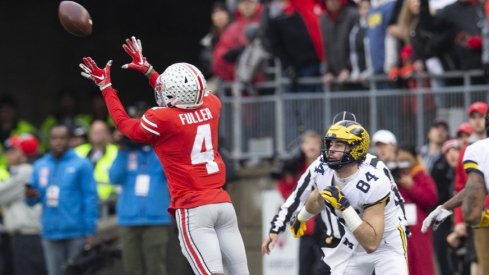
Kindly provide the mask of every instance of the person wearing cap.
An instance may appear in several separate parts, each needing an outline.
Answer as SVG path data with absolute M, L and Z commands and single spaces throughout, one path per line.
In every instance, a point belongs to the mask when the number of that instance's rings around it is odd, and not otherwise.
M 446 202 L 453 194 L 454 189 L 455 171 L 457 164 L 461 144 L 458 139 L 450 139 L 443 144 L 441 152 L 442 152 L 442 156 L 435 161 L 432 168 L 431 175 L 436 184 L 438 192 L 439 202 Z M 450 255 L 453 251 L 448 249 L 447 244 L 447 237 L 452 231 L 452 224 L 448 222 L 440 226 L 437 233 L 433 235 L 433 242 L 438 263 L 440 270 L 440 274 L 456 274 L 452 267 L 463 267 L 464 264 L 450 265 L 449 261 L 453 259 Z
M 439 118 L 435 119 L 428 132 L 428 143 L 422 146 L 419 150 L 419 152 L 422 158 L 427 172 L 431 173 L 432 168 L 435 161 L 441 157 L 441 149 L 445 141 L 448 140 L 449 132 L 449 128 L 448 123 L 443 119 Z
M 375 149 L 375 153 L 379 158 L 381 160 L 386 164 L 389 169 L 393 169 L 396 166 L 395 161 L 396 163 L 397 140 L 394 134 L 390 130 L 381 129 L 374 133 L 372 139 L 372 143 Z
M 40 218 L 41 210 L 40 206 L 31 207 L 25 203 L 24 196 L 24 191 L 25 185 L 31 176 L 33 168 L 28 160 L 36 156 L 38 151 L 39 143 L 35 137 L 29 134 L 10 137 L 5 143 L 5 154 L 7 158 L 9 177 L 7 180 L 0 181 L 0 204 L 3 208 L 3 219 L 5 227 L 10 239 L 10 245 L 13 261 L 12 261 L 15 274 L 46 274 L 46 268 L 41 244 L 40 233 Z
M 464 146 L 465 146 L 469 143 L 469 139 L 472 135 L 474 131 L 473 130 L 472 125 L 468 122 L 462 122 L 457 129 L 456 136 L 459 142 L 461 147 Z
M 41 235 L 43 248 L 49 275 L 64 275 L 63 266 L 69 261 L 74 261 L 80 254 L 85 246 L 94 245 L 98 212 L 98 206 L 96 184 L 93 175 L 93 169 L 91 164 L 88 160 L 77 155 L 69 146 L 70 131 L 68 127 L 63 125 L 59 125 L 52 128 L 50 134 L 50 151 L 34 163 L 34 170 L 28 182 L 32 187 L 25 190 L 28 205 L 42 204 L 41 226 Z
M 485 121 L 485 117 L 488 112 L 488 105 L 484 102 L 473 102 L 469 107 L 467 113 L 469 117 L 469 122 L 473 129 L 473 134 L 470 141 L 472 143 L 479 140 L 484 139 L 486 136 Z

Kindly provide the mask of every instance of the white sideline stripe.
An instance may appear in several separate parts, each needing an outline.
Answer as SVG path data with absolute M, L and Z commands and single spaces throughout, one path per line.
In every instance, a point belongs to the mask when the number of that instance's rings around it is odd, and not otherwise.
M 151 126 L 155 128 L 157 128 L 157 124 L 154 123 L 149 120 L 145 117 L 145 116 L 144 114 L 142 118 L 144 121 L 145 122 Z
M 153 130 L 148 127 L 142 122 L 140 124 L 143 128 L 151 133 L 156 134 L 154 135 L 160 136 L 160 135 L 157 131 Z

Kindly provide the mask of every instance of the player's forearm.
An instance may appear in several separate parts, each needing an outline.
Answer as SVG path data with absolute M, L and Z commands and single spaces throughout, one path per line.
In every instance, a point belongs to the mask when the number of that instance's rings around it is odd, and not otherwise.
M 367 222 L 363 221 L 353 233 L 355 237 L 361 246 L 365 249 L 367 253 L 372 253 L 376 251 L 380 244 L 383 234 L 383 232 L 375 230 L 375 229 L 372 225 Z
M 110 115 L 114 122 L 117 128 L 119 129 L 120 124 L 122 124 L 125 120 L 130 119 L 130 118 L 117 95 L 117 91 L 111 87 L 108 87 L 101 92 L 103 96 Z
M 133 140 L 140 142 L 147 142 L 143 135 L 140 135 L 139 120 L 129 117 L 126 111 L 117 95 L 117 91 L 110 86 L 102 91 L 103 96 L 108 109 L 110 115 L 117 129 L 123 134 Z
M 468 181 L 464 189 L 464 193 L 462 205 L 462 212 L 465 220 L 467 224 L 474 226 L 480 225 L 481 219 L 481 214 L 484 207 L 483 203 L 486 195 L 484 177 L 478 173 L 473 172 L 469 174 Z
M 325 206 L 324 201 L 321 196 L 317 191 L 314 191 L 306 202 L 305 206 L 304 206 L 307 211 L 308 212 L 314 215 L 316 215 L 320 213 L 324 208 Z
M 453 209 L 462 205 L 462 202 L 464 197 L 465 189 L 462 189 L 461 191 L 456 194 L 442 205 L 443 208 L 447 210 L 453 210 Z

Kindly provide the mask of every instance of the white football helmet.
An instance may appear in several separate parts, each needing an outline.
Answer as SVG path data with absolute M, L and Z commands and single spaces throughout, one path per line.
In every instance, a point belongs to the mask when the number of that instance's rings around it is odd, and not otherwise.
M 172 106 L 183 109 L 194 109 L 199 107 L 203 102 L 203 97 L 206 90 L 206 81 L 199 69 L 192 65 L 187 63 L 176 63 L 169 66 L 158 78 L 156 83 L 155 92 L 156 101 L 159 106 L 170 107 Z

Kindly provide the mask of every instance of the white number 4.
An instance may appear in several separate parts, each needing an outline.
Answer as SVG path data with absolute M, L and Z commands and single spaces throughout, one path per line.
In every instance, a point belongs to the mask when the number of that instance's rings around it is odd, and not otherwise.
M 214 151 L 212 143 L 210 124 L 198 125 L 197 131 L 192 150 L 191 155 L 191 161 L 192 165 L 200 164 L 202 163 L 206 163 L 206 167 L 208 174 L 216 173 L 220 170 L 217 164 L 214 160 Z M 202 145 L 205 145 L 205 151 L 202 151 Z

